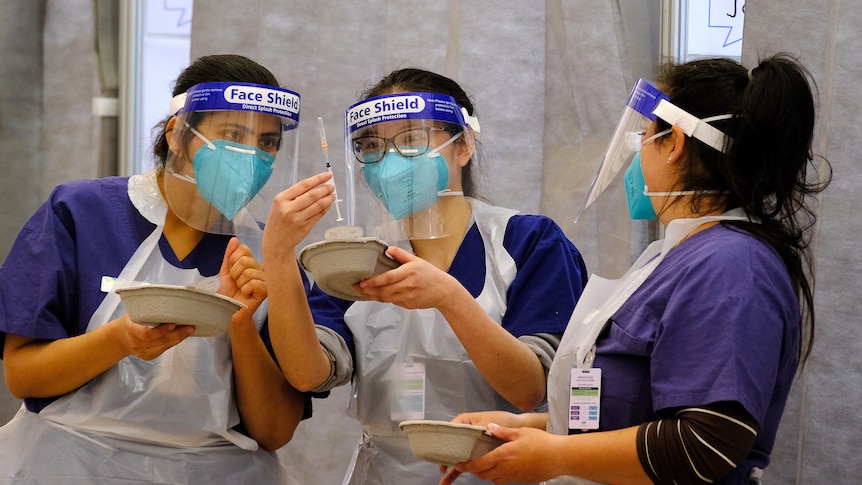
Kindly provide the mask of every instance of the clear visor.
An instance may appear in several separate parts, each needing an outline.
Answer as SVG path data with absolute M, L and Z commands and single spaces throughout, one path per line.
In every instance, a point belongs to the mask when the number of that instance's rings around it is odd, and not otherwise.
M 286 90 L 267 86 L 231 83 L 207 83 L 193 87 L 186 95 L 184 105 L 168 125 L 169 154 L 166 162 L 164 184 L 166 199 L 172 211 L 185 223 L 203 232 L 234 235 L 258 235 L 276 194 L 290 186 L 295 179 L 299 112 L 299 95 Z M 272 108 L 267 101 L 283 108 L 291 106 L 290 110 Z
M 575 223 L 579 220 L 585 209 L 591 205 L 614 181 L 618 173 L 627 167 L 641 147 L 641 137 L 649 123 L 653 122 L 657 118 L 653 112 L 661 100 L 668 100 L 667 96 L 651 83 L 644 79 L 639 79 L 632 91 L 625 109 L 611 139 L 605 154 L 589 190 L 588 190 L 581 208 L 575 218 Z
M 451 233 L 447 223 L 447 208 L 456 197 L 463 197 L 459 166 L 454 162 L 460 149 L 473 149 L 475 119 L 468 116 L 456 101 L 449 96 L 433 93 L 401 93 L 368 99 L 348 109 L 346 117 L 346 162 L 348 192 L 346 199 L 348 225 L 362 229 L 357 233 L 379 238 L 391 244 L 407 240 L 441 238 Z

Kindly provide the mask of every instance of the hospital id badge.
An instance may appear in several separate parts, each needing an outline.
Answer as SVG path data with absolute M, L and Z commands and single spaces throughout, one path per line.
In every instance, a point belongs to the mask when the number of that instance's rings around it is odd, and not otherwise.
M 404 363 L 397 367 L 394 382 L 394 399 L 391 410 L 391 418 L 394 421 L 425 419 L 424 407 L 425 403 L 425 371 L 423 363 Z
M 571 373 L 571 384 L 569 416 L 569 430 L 595 430 L 599 428 L 599 416 L 601 385 L 601 368 L 572 368 Z

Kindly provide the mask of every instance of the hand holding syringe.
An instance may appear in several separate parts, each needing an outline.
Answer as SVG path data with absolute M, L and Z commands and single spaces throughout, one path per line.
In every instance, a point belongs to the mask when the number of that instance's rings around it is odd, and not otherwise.
M 331 166 L 328 155 L 328 145 L 326 139 L 322 117 L 318 117 L 320 138 L 321 138 L 321 145 L 324 155 L 326 167 L 330 174 L 332 174 Z M 333 195 L 336 197 L 335 204 L 337 216 L 337 221 L 342 221 L 343 219 L 340 210 L 339 203 L 343 199 L 339 199 L 337 194 L 334 176 L 327 182 L 333 186 Z

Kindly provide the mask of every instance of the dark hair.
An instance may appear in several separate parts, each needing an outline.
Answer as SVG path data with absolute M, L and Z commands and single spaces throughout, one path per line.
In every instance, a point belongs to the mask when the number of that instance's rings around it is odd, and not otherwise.
M 474 106 L 470 98 L 457 82 L 445 76 L 426 70 L 415 68 L 404 68 L 392 72 L 361 94 L 361 99 L 366 99 L 377 96 L 405 92 L 429 92 L 445 94 L 453 97 L 471 116 L 475 116 Z M 466 196 L 476 197 L 476 185 L 473 175 L 474 160 L 479 159 L 479 147 L 477 141 L 473 157 L 462 169 L 462 190 Z
M 685 171 L 677 184 L 685 190 L 719 190 L 726 195 L 717 198 L 713 195 L 697 194 L 691 199 L 692 210 L 698 213 L 741 207 L 750 218 L 761 223 L 739 222 L 728 223 L 742 228 L 771 245 L 781 257 L 800 296 L 803 318 L 800 327 L 800 362 L 805 363 L 813 345 L 814 325 L 812 257 L 809 246 L 816 217 L 809 198 L 824 190 L 831 180 L 832 172 L 828 161 L 823 159 L 823 180 L 816 180 L 818 172 L 813 163 L 812 144 L 815 120 L 814 84 L 808 71 L 791 55 L 780 53 L 761 60 L 756 68 L 748 71 L 737 62 L 724 58 L 696 60 L 681 64 L 667 64 L 660 70 L 659 85 L 673 104 L 700 118 L 733 113 L 733 118 L 709 122 L 731 138 L 724 153 L 686 135 Z M 658 118 L 657 131 L 669 128 L 668 124 Z M 813 181 L 809 180 L 809 164 L 813 169 Z
M 279 87 L 278 81 L 270 71 L 258 63 L 244 56 L 232 54 L 201 56 L 185 69 L 175 81 L 172 95 L 175 96 L 185 92 L 195 85 L 206 82 L 244 82 L 269 85 Z M 153 133 L 157 132 L 153 146 L 153 152 L 157 166 L 161 169 L 165 166 L 169 150 L 165 128 L 174 113 L 170 113 L 168 117 L 161 121 L 153 129 Z M 196 123 L 192 120 L 186 120 L 195 127 Z

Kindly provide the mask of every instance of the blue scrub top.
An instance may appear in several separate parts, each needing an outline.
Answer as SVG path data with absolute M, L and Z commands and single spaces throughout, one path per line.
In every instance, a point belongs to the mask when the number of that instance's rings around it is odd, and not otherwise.
M 102 275 L 117 277 L 135 251 L 155 227 L 138 212 L 128 198 L 128 177 L 111 177 L 103 179 L 75 181 L 56 187 L 47 200 L 24 225 L 0 269 L 0 359 L 6 332 L 37 339 L 54 340 L 83 334 L 91 317 L 105 296 L 100 288 Z M 180 262 L 163 235 L 159 242 L 162 254 L 168 262 L 179 268 L 197 268 L 203 276 L 215 275 L 219 272 L 230 235 L 205 234 L 193 251 Z M 24 400 L 29 410 L 38 412 L 56 398 L 29 398 Z M 272 354 L 266 323 L 261 332 L 261 337 Z
M 586 283 L 588 275 L 584 262 L 578 250 L 549 217 L 532 215 L 515 215 L 510 218 L 502 244 L 516 263 L 517 274 L 507 291 L 507 307 L 501 325 L 516 337 L 541 333 L 562 334 Z M 477 227 L 474 223 L 467 233 L 448 271 L 475 297 L 479 297 L 485 282 L 485 244 Z M 355 347 L 352 335 L 344 320 L 345 311 L 355 302 L 331 297 L 314 285 L 309 296 L 309 302 L 315 323 L 330 328 L 344 338 L 351 352 L 355 356 Z

